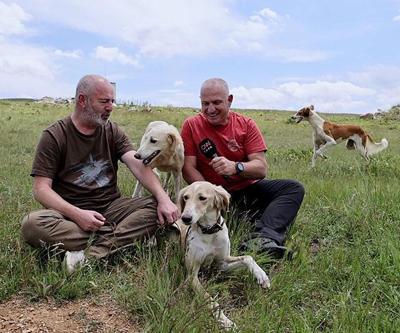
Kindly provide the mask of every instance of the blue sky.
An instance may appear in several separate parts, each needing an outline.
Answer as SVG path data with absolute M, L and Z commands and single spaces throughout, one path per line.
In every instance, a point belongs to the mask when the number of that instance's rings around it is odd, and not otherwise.
M 227 80 L 234 98 L 233 107 L 296 110 L 313 103 L 317 110 L 325 112 L 356 113 L 375 112 L 378 108 L 385 109 L 400 102 L 400 0 L 308 0 L 273 0 L 269 1 L 229 0 L 176 0 L 160 1 L 146 0 L 52 1 L 48 0 L 0 1 L 0 98 L 15 97 L 72 97 L 78 79 L 88 73 L 100 74 L 117 83 L 117 97 L 119 101 L 148 102 L 154 105 L 199 106 L 199 87 L 204 80 L 211 77 L 221 77 Z

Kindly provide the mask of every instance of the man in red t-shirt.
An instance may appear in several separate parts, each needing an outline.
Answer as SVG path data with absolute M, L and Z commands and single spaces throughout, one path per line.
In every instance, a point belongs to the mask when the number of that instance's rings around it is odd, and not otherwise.
M 273 180 L 265 179 L 267 172 L 267 163 L 265 157 L 266 145 L 263 137 L 255 122 L 250 118 L 229 110 L 234 97 L 229 92 L 228 85 L 224 80 L 215 78 L 204 81 L 200 91 L 201 107 L 201 113 L 185 120 L 183 124 L 181 133 L 185 148 L 185 161 L 183 169 L 183 177 L 189 184 L 196 181 L 205 180 L 224 187 L 232 194 L 232 203 L 238 207 L 240 212 L 245 210 L 254 227 L 250 239 L 241 244 L 241 251 L 252 249 L 270 254 L 276 257 L 282 257 L 287 249 L 283 246 L 287 230 L 294 220 L 304 197 L 304 188 L 299 182 L 292 180 Z
M 66 250 L 65 260 L 68 271 L 71 272 L 84 261 L 86 255 L 101 258 L 152 234 L 157 230 L 159 224 L 170 224 L 177 220 L 180 214 L 176 205 L 170 200 L 153 171 L 134 156 L 135 152 L 129 139 L 116 123 L 109 121 L 113 109 L 114 91 L 109 81 L 99 75 L 86 75 L 79 82 L 76 89 L 75 110 L 70 116 L 58 121 L 44 130 L 37 148 L 31 174 L 34 178 L 33 185 L 34 198 L 45 208 L 26 215 L 22 223 L 22 234 L 26 242 L 37 248 L 44 244 L 56 244 Z M 139 198 L 126 198 L 122 197 L 117 185 L 118 160 L 124 162 L 136 178 L 152 193 L 153 197 Z

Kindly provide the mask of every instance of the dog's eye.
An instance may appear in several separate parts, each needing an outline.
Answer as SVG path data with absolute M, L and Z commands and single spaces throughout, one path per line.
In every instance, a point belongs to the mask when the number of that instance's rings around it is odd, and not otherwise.
M 188 197 L 190 196 L 186 195 L 184 197 L 183 195 L 183 200 L 186 201 L 190 198 Z
M 152 137 L 151 139 L 150 137 L 150 142 L 154 144 L 155 143 L 157 143 L 157 140 Z
M 199 200 L 201 201 L 205 201 L 207 198 L 204 196 L 199 196 Z

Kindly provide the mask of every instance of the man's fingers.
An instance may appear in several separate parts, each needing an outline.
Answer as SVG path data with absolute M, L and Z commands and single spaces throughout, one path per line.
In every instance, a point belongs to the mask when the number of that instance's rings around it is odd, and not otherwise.
M 101 214 L 97 212 L 95 212 L 94 215 L 95 218 L 101 221 L 105 221 L 106 220 L 105 217 Z
M 160 225 L 163 225 L 164 223 L 164 218 L 162 213 L 161 212 L 157 212 L 158 216 L 158 220 Z
M 103 221 L 95 220 L 94 223 L 95 226 L 99 226 L 99 227 L 104 225 L 104 222 Z

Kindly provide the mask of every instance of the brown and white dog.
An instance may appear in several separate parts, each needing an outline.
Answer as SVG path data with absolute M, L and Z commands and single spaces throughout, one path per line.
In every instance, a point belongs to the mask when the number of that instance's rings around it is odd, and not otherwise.
M 230 195 L 223 187 L 214 185 L 205 181 L 197 181 L 186 187 L 181 190 L 179 195 L 178 204 L 182 210 L 181 219 L 177 223 L 182 235 L 187 237 L 182 237 L 185 250 L 185 265 L 189 275 L 188 277 L 194 290 L 201 295 L 210 301 L 209 306 L 222 328 L 227 329 L 235 328 L 235 324 L 225 316 L 218 303 L 205 291 L 200 282 L 198 275 L 200 268 L 212 264 L 216 264 L 219 269 L 225 271 L 237 268 L 247 268 L 254 276 L 261 287 L 266 288 L 270 287 L 270 282 L 266 273 L 260 268 L 252 257 L 248 255 L 235 257 L 230 255 L 230 241 L 227 227 L 223 217 L 223 212 L 228 209 L 230 199 Z
M 179 132 L 174 126 L 162 121 L 154 121 L 149 123 L 141 140 L 140 146 L 135 155 L 135 158 L 142 160 L 144 165 L 149 165 L 152 169 L 156 169 L 167 173 L 164 183 L 164 189 L 167 185 L 169 179 L 172 173 L 174 180 L 174 188 L 175 196 L 177 196 L 181 187 L 182 175 L 182 171 L 184 159 L 184 148 L 182 139 Z M 142 196 L 142 185 L 138 182 L 137 182 L 134 191 L 133 196 Z
M 312 167 L 314 167 L 316 159 L 319 156 L 325 159 L 324 152 L 329 146 L 334 145 L 343 140 L 347 140 L 346 147 L 349 149 L 357 149 L 363 157 L 364 159 L 368 161 L 370 156 L 388 148 L 388 141 L 384 138 L 379 143 L 375 143 L 369 134 L 364 131 L 360 126 L 354 125 L 341 125 L 326 121 L 314 111 L 314 106 L 312 105 L 301 109 L 292 117 L 298 123 L 303 120 L 307 120 L 313 129 L 313 137 L 314 151 L 312 159 Z

